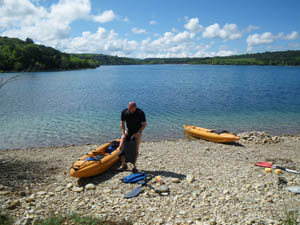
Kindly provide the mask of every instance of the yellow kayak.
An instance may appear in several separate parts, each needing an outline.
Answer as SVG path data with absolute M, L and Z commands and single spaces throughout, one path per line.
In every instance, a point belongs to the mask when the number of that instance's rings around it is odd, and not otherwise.
M 209 141 L 220 143 L 224 143 L 233 142 L 238 140 L 241 138 L 234 134 L 226 131 L 220 132 L 213 130 L 199 127 L 190 125 L 184 125 L 185 132 L 194 137 L 203 139 Z
M 112 145 L 113 144 L 118 146 L 120 142 L 120 138 L 107 143 L 100 146 L 95 150 L 88 153 L 80 158 L 80 160 L 76 161 L 73 165 L 70 171 L 70 175 L 74 177 L 79 178 L 88 177 L 98 175 L 105 172 L 106 171 L 114 164 L 118 161 L 119 157 L 120 148 L 116 146 L 116 149 L 110 153 L 109 149 Z

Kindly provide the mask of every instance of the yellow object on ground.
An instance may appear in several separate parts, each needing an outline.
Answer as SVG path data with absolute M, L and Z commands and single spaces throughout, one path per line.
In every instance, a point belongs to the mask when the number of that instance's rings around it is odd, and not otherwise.
M 265 168 L 265 172 L 267 173 L 271 173 L 272 172 L 272 168 Z
M 280 169 L 276 169 L 274 172 L 277 174 L 281 174 L 282 172 L 282 170 Z
M 241 138 L 230 132 L 218 133 L 213 130 L 199 127 L 190 125 L 184 125 L 185 132 L 192 136 L 198 138 L 199 138 L 210 141 L 220 143 L 224 143 L 233 142 L 238 140 Z
M 70 175 L 74 177 L 79 178 L 88 177 L 98 175 L 105 172 L 106 171 L 114 164 L 118 161 L 119 157 L 120 148 L 119 147 L 111 153 L 112 154 L 106 152 L 111 142 L 106 143 L 100 146 L 95 150 L 88 153 L 80 158 L 80 160 L 76 161 L 73 165 L 70 171 Z M 102 156 L 104 157 L 99 160 L 95 161 L 86 161 L 87 158 L 91 157 L 95 157 L 97 156 Z M 120 142 L 119 138 L 118 140 L 113 140 L 119 142 Z

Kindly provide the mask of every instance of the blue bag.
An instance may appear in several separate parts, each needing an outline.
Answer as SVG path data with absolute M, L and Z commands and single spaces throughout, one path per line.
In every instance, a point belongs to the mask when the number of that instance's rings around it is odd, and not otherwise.
M 146 178 L 146 174 L 144 173 L 133 173 L 129 175 L 124 177 L 123 180 L 124 183 L 134 183 L 140 180 L 142 180 Z
M 119 147 L 119 142 L 117 141 L 112 141 L 108 148 L 107 147 L 107 152 L 110 153 L 111 153 Z
M 96 155 L 98 156 L 90 157 L 86 158 L 85 161 L 99 161 L 103 158 L 105 157 L 101 155 Z

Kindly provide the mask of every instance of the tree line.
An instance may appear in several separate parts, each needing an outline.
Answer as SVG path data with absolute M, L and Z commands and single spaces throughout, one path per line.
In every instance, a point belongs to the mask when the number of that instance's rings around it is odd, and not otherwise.
M 223 65 L 270 65 L 293 66 L 300 66 L 300 51 L 285 51 L 238 55 L 222 57 L 184 58 L 151 58 L 141 59 L 106 55 L 102 54 L 71 54 L 63 53 L 53 48 L 35 44 L 29 37 L 24 41 L 16 38 L 0 37 L 0 72 L 13 71 L 40 71 L 63 70 L 68 70 L 90 68 L 95 68 L 101 65 L 128 65 L 151 64 L 200 64 Z
M 53 48 L 35 44 L 29 37 L 24 41 L 17 38 L 0 37 L 0 72 L 4 72 L 9 71 L 9 72 L 30 71 L 41 71 L 64 70 L 78 69 L 89 68 L 94 68 L 99 66 L 98 60 L 92 59 L 83 59 L 71 54 L 63 53 Z
M 157 64 L 199 64 L 222 65 L 269 65 L 292 66 L 300 66 L 300 51 L 281 51 L 279 52 L 270 52 L 251 54 L 247 54 L 230 56 L 220 57 L 188 58 L 152 58 L 140 59 L 121 57 L 115 56 L 111 56 L 100 54 L 83 54 L 75 55 L 81 58 L 94 59 L 98 61 L 102 65 L 118 65 Z

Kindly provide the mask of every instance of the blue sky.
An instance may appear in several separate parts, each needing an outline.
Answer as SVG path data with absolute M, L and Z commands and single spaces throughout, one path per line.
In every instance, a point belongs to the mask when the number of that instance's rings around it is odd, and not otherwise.
M 95 53 L 142 58 L 153 57 L 196 57 L 219 56 L 270 51 L 293 50 L 300 50 L 300 1 L 296 0 L 254 0 L 250 1 L 242 0 L 216 0 L 204 1 L 188 0 L 184 1 L 174 0 L 130 0 L 126 1 L 122 0 L 99 1 L 93 0 L 0 0 L 0 35 L 25 39 L 29 36 L 36 43 L 54 47 L 64 52 L 81 53 Z

